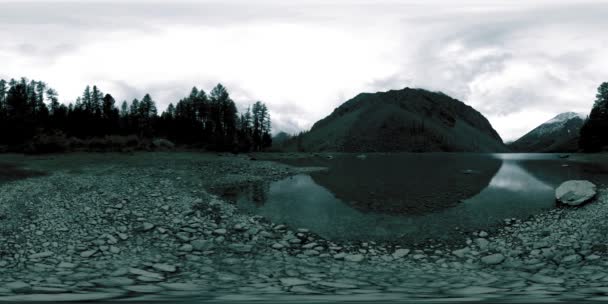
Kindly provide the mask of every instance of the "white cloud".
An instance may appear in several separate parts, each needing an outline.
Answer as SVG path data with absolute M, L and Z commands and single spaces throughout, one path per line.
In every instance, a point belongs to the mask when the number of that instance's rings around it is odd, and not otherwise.
M 94 83 L 120 100 L 138 98 L 149 91 L 162 108 L 187 94 L 193 85 L 209 91 L 218 81 L 226 85 L 241 109 L 259 98 L 269 105 L 276 130 L 296 131 L 308 128 L 344 101 L 363 91 L 376 91 L 416 86 L 445 92 L 470 104 L 486 115 L 505 140 L 512 140 L 560 112 L 568 111 L 587 112 L 592 103 L 597 85 L 608 78 L 608 22 L 605 18 L 608 8 L 598 1 L 591 3 L 556 1 L 433 1 L 297 1 L 284 2 L 268 1 L 206 1 L 150 3 L 143 1 L 127 1 L 112 3 L 9 3 L 0 12 L 0 77 L 28 77 L 43 80 L 58 89 L 63 101 L 73 101 L 87 84 Z

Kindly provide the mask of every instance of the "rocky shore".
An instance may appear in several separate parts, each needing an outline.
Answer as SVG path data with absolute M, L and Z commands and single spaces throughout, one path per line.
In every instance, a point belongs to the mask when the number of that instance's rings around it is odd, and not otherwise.
M 340 244 L 319 238 L 307 230 L 270 222 L 261 217 L 239 213 L 234 206 L 209 193 L 206 189 L 228 185 L 277 179 L 305 170 L 265 161 L 252 161 L 244 157 L 188 154 L 150 153 L 130 156 L 95 156 L 108 161 L 75 162 L 70 155 L 27 162 L 34 169 L 48 169 L 51 163 L 78 163 L 78 168 L 55 170 L 47 175 L 0 184 L 0 301 L 54 301 L 105 300 L 127 298 L 145 301 L 183 298 L 201 301 L 385 301 L 398 300 L 402 302 L 506 300 L 510 302 L 608 300 L 608 243 L 607 238 L 608 192 L 602 189 L 594 202 L 577 208 L 558 208 L 525 221 L 506 219 L 504 227 L 491 234 L 482 231 L 471 234 L 466 242 L 453 248 L 438 244 L 419 249 L 372 243 Z

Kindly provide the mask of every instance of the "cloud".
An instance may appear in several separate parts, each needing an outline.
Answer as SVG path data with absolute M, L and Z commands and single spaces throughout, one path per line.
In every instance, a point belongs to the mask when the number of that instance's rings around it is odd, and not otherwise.
M 257 100 L 267 102 L 273 119 L 274 130 L 294 133 L 308 128 L 343 102 L 362 92 L 373 92 L 408 87 L 420 87 L 448 94 L 473 106 L 486 116 L 504 139 L 512 140 L 557 114 L 565 111 L 588 112 L 593 101 L 596 87 L 608 77 L 608 18 L 608 7 L 605 3 L 555 0 L 515 1 L 498 0 L 428 1 L 390 1 L 304 0 L 222 1 L 156 2 L 138 1 L 90 2 L 5 2 L 0 0 L 0 57 L 2 77 L 27 77 L 44 80 L 58 90 L 64 102 L 74 101 L 87 84 L 95 84 L 121 101 L 140 97 L 150 92 L 161 109 L 187 95 L 194 85 L 208 91 L 219 81 L 226 86 L 241 110 Z

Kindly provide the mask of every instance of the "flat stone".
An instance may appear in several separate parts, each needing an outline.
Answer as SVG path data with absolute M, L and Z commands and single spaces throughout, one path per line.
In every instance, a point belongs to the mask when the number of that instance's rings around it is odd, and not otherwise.
M 239 253 L 250 253 L 252 250 L 253 246 L 244 244 L 232 244 L 227 247 L 231 250 L 231 251 Z
M 486 250 L 489 244 L 489 241 L 487 239 L 483 238 L 478 238 L 474 240 L 477 246 L 478 246 L 480 250 Z
M 397 249 L 392 255 L 393 258 L 395 259 L 399 259 L 404 257 L 410 253 L 410 250 L 408 249 Z
M 301 294 L 319 294 L 322 292 L 315 290 L 311 289 L 307 287 L 301 285 L 299 286 L 295 286 L 290 289 L 291 294 L 292 293 Z
M 565 280 L 561 278 L 552 277 L 544 275 L 539 274 L 535 274 L 529 278 L 529 280 L 536 283 L 545 284 L 561 284 L 565 282 Z
M 346 253 L 337 253 L 339 254 L 335 254 L 333 257 L 334 259 L 339 260 L 344 259 L 346 255 Z
M 152 277 L 141 275 L 136 277 L 136 280 L 147 283 L 155 283 L 164 281 L 164 278 Z
M 160 279 L 164 279 L 164 276 L 160 274 L 136 268 L 130 268 L 129 271 L 129 273 L 140 276 L 153 278 Z
M 464 296 L 473 295 L 485 294 L 496 293 L 502 291 L 502 289 L 495 288 L 483 286 L 468 286 L 470 287 L 466 287 L 457 289 L 448 290 L 447 293 Z
M 461 249 L 459 249 L 452 251 L 452 254 L 458 257 L 462 258 L 468 253 L 471 251 L 469 247 L 465 247 Z
M 219 235 L 225 235 L 227 232 L 227 230 L 222 228 L 221 229 L 217 229 L 213 231 L 214 234 Z
M 143 222 L 139 227 L 138 225 L 137 230 L 145 232 L 152 230 L 155 226 L 154 224 L 147 222 Z
M 502 263 L 505 259 L 505 257 L 501 254 L 497 253 L 497 254 L 488 255 L 481 258 L 481 262 L 487 265 L 494 265 Z
M 597 189 L 596 185 L 588 181 L 584 180 L 572 180 L 562 183 L 555 191 L 555 196 L 558 201 L 564 204 L 572 206 L 576 206 L 584 203 L 594 198 L 597 193 Z
M 92 280 L 91 283 L 92 283 L 99 286 L 108 288 L 128 286 L 132 285 L 136 282 L 134 280 L 126 277 L 110 277 L 112 278 L 107 278 Z
M 4 296 L 0 297 L 0 302 L 54 302 L 73 302 L 96 301 L 100 301 L 113 299 L 124 295 L 124 292 L 87 292 L 85 293 L 71 293 L 49 294 L 32 294 L 26 295 Z
M 586 255 L 585 260 L 592 261 L 596 260 L 601 258 L 601 256 L 593 254 L 587 256 Z
M 213 241 L 209 240 L 197 239 L 199 240 L 194 240 L 190 242 L 190 243 L 194 250 L 201 251 L 207 251 L 213 249 L 215 245 L 214 246 Z
M 77 267 L 77 265 L 73 263 L 67 262 L 61 262 L 56 266 L 59 268 L 72 269 Z
M 27 258 L 32 259 L 40 259 L 49 257 L 54 255 L 55 254 L 51 251 L 43 251 L 38 253 L 32 254 Z
M 94 250 L 89 250 L 81 252 L 80 255 L 81 257 L 86 258 L 92 257 L 95 253 L 97 253 L 98 250 L 96 249 L 92 249 Z
M 151 266 L 158 271 L 172 273 L 177 271 L 177 267 L 173 265 L 161 263 L 158 263 Z
M 193 251 L 193 246 L 190 244 L 185 244 L 181 246 L 177 249 L 180 251 L 189 252 Z
M 365 259 L 364 255 L 360 254 L 350 254 L 345 256 L 344 255 L 344 260 L 350 262 L 360 262 L 364 260 Z
M 561 261 L 562 264 L 572 264 L 580 262 L 582 259 L 582 257 L 581 256 L 577 254 L 572 254 L 574 255 L 569 255 L 564 257 Z
M 340 289 L 353 289 L 358 287 L 356 285 L 341 283 L 337 282 L 321 281 L 316 283 L 318 285 L 331 288 Z
M 189 283 L 181 283 L 175 282 L 177 283 L 161 283 L 158 285 L 168 290 L 181 291 L 198 291 L 202 290 L 201 286 L 195 284 Z
M 533 244 L 533 249 L 538 249 L 550 247 L 550 244 L 546 241 L 538 241 Z
M 19 293 L 23 293 L 31 291 L 32 288 L 31 285 L 22 281 L 14 281 L 16 282 L 11 282 L 4 285 L 5 288 L 11 290 L 12 292 Z
M 40 293 L 49 294 L 67 293 L 69 290 L 65 288 L 53 287 L 37 286 L 33 286 L 31 290 L 27 293 L 32 293 L 36 294 Z
M 157 293 L 161 292 L 165 289 L 164 288 L 154 285 L 131 285 L 133 286 L 128 286 L 123 289 L 133 292 L 140 293 Z
M 279 279 L 282 285 L 288 287 L 302 285 L 306 285 L 310 284 L 310 281 L 304 280 L 297 278 L 283 278 Z

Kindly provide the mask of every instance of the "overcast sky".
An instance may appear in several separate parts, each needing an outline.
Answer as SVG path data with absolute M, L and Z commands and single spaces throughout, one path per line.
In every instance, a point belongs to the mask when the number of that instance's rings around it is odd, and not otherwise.
M 259 99 L 269 106 L 275 131 L 295 132 L 305 130 L 340 104 L 360 93 L 415 87 L 444 92 L 469 104 L 486 116 L 505 141 L 516 139 L 537 125 L 564 111 L 589 112 L 597 86 L 608 79 L 608 1 L 517 0 L 497 1 L 425 1 L 269 0 L 167 2 L 127 1 L 114 2 L 68 1 L 7 2 L 0 0 L 0 78 L 17 78 L 23 76 L 46 82 L 59 91 L 62 102 L 73 102 L 87 84 L 97 84 L 103 92 L 111 93 L 117 100 L 140 98 L 149 91 L 161 110 L 188 94 L 193 85 L 208 91 L 218 82 L 225 85 L 241 109 Z

